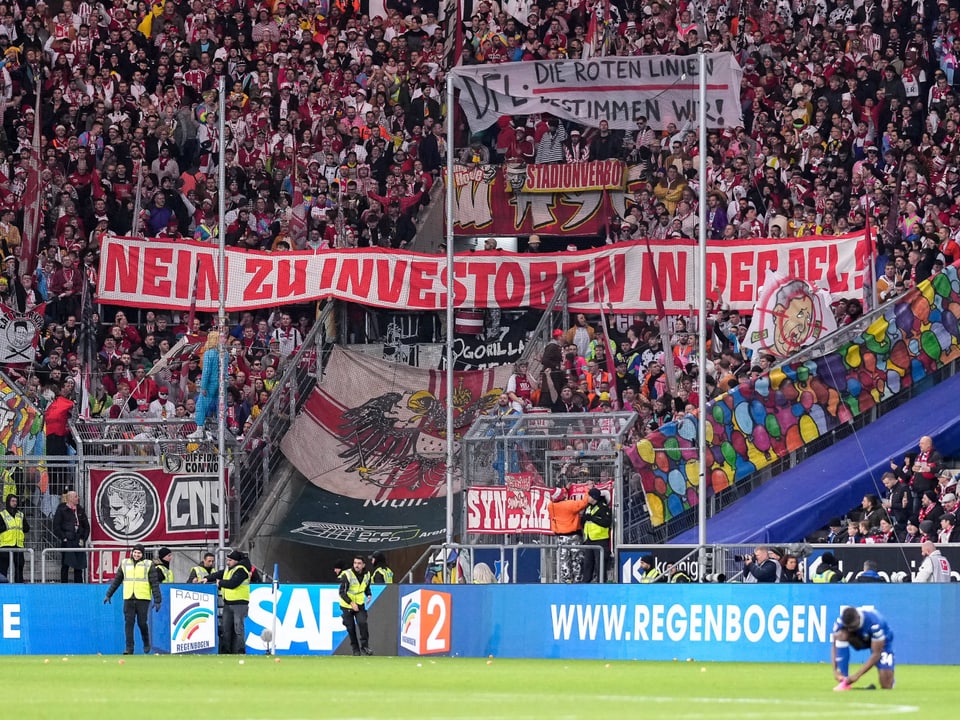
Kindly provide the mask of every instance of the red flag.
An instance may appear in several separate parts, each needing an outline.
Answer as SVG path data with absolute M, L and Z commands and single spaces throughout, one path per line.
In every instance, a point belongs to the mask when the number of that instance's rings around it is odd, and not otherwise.
M 610 339 L 608 331 L 607 319 L 601 304 L 600 308 L 601 322 L 604 339 L 607 370 L 611 377 L 611 386 L 614 393 L 614 397 L 619 401 L 619 387 L 617 383 L 617 379 L 615 355 L 615 348 Z
M 585 34 L 582 49 L 582 55 L 583 59 L 588 59 L 595 54 L 595 47 L 598 27 L 598 23 L 595 11 L 590 13 L 590 17 L 588 22 L 588 26 Z
M 863 260 L 864 274 L 864 298 L 867 304 L 868 311 L 876 307 L 877 299 L 875 293 L 874 282 L 876 246 L 871 225 L 871 218 L 870 195 L 865 195 L 865 238 L 862 246 L 866 256 Z
M 292 180 L 292 196 L 291 200 L 292 208 L 289 224 L 289 231 L 292 247 L 301 247 L 306 238 L 307 232 L 307 216 L 303 193 L 299 183 L 299 164 L 296 149 L 296 144 L 294 144 L 294 162 Z
M 39 243 L 39 233 L 41 225 L 40 151 L 40 129 L 41 125 L 40 110 L 40 89 L 38 83 L 36 94 L 36 103 L 30 161 L 27 164 L 27 175 L 23 199 L 29 204 L 24 207 L 24 231 L 22 239 L 21 256 L 21 273 L 31 273 L 35 270 Z
M 661 287 L 648 238 L 645 243 L 647 248 L 646 259 L 647 269 L 653 279 L 653 293 L 659 319 L 661 337 L 664 354 L 664 367 L 668 388 L 672 395 L 675 391 L 676 387 L 674 359 L 672 349 L 669 340 L 666 323 L 666 312 Z M 702 333 L 706 331 L 705 327 L 701 329 Z M 704 362 L 703 357 L 699 361 Z
M 194 283 L 193 284 L 191 294 L 191 300 L 187 323 L 187 333 L 188 337 L 193 331 L 193 326 L 196 315 L 199 273 L 200 267 L 200 261 L 198 257 L 195 269 Z

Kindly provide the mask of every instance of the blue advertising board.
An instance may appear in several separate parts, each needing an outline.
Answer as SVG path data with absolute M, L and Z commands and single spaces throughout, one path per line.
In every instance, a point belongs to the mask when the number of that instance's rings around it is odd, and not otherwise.
M 348 636 L 341 618 L 338 585 L 280 585 L 277 602 L 276 619 L 274 624 L 274 605 L 272 585 L 256 585 L 251 587 L 249 611 L 246 621 L 246 652 L 250 654 L 264 654 L 268 646 L 261 636 L 263 631 L 276 629 L 275 655 L 331 655 Z M 373 599 L 366 604 L 369 611 L 383 591 L 383 586 L 373 585 L 371 589 Z
M 40 654 L 76 655 L 83 654 L 119 654 L 125 649 L 121 593 L 115 594 L 110 605 L 102 604 L 107 585 L 10 585 L 0 585 L 0 654 L 15 655 Z M 195 586 L 161 585 L 162 603 L 160 611 L 149 610 L 148 620 L 153 650 L 166 653 L 216 653 L 218 645 L 215 588 L 199 588 Z M 137 653 L 143 649 L 139 633 L 135 631 Z
M 886 617 L 895 634 L 896 661 L 909 664 L 960 664 L 960 645 L 943 635 L 942 619 L 960 605 L 960 587 L 956 584 L 906 585 L 654 585 L 525 585 L 405 586 L 401 588 L 399 615 L 400 627 L 399 654 L 441 654 L 472 657 L 570 658 L 624 660 L 685 660 L 757 662 L 820 662 L 829 660 L 829 639 L 833 623 L 845 605 L 872 606 Z
M 88 585 L 36 585 L 0 584 L 0 654 L 7 655 L 45 654 L 58 655 L 89 654 L 114 654 L 122 652 L 124 644 L 122 600 L 117 596 L 111 605 L 102 605 L 106 586 Z

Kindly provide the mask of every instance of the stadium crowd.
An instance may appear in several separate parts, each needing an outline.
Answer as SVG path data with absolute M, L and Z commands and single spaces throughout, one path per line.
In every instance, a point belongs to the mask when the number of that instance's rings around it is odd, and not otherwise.
M 24 310 L 48 300 L 40 384 L 57 385 L 83 358 L 54 360 L 61 329 L 66 338 L 79 321 L 83 276 L 93 279 L 103 233 L 214 240 L 218 225 L 217 162 L 222 148 L 227 165 L 227 243 L 273 250 L 351 245 L 406 246 L 414 236 L 417 210 L 425 202 L 446 154 L 441 97 L 451 56 L 438 6 L 389 0 L 382 16 L 363 3 L 191 3 L 171 1 L 150 4 L 52 2 L 0 4 L 4 113 L 0 186 L 5 204 L 0 234 L 5 267 L 0 293 L 9 306 Z M 590 4 L 564 1 L 499 4 L 483 0 L 462 24 L 462 63 L 491 63 L 580 56 L 592 36 L 592 52 L 623 55 L 733 51 L 743 65 L 743 127 L 710 131 L 705 177 L 709 185 L 708 229 L 713 238 L 831 234 L 863 228 L 867 217 L 883 231 L 877 259 L 879 296 L 888 300 L 959 256 L 960 215 L 956 209 L 960 162 L 953 66 L 960 19 L 949 3 L 787 2 L 597 3 L 601 20 L 593 27 Z M 644 168 L 630 211 L 617 222 L 619 238 L 695 236 L 700 160 L 692 127 L 651 131 L 641 119 L 635 132 L 583 128 L 552 117 L 516 117 L 487 134 L 464 140 L 461 160 L 562 162 L 619 157 Z M 134 383 L 139 352 L 150 334 L 119 323 L 100 325 L 101 372 L 110 379 L 125 348 L 131 355 L 124 372 Z M 227 76 L 227 137 L 217 138 L 216 87 Z M 42 212 L 38 228 L 30 227 L 28 211 L 39 197 Z M 249 366 L 243 379 L 260 399 Z M 38 166 L 33 166 L 35 131 L 39 131 Z M 280 311 L 259 320 L 279 325 Z M 155 351 L 145 350 L 146 371 Z
M 181 335 L 202 346 L 205 322 L 143 308 L 137 316 L 92 304 L 100 242 L 105 233 L 213 242 L 218 228 L 216 167 L 222 152 L 226 163 L 226 243 L 273 251 L 350 246 L 407 247 L 448 152 L 443 126 L 444 74 L 457 54 L 466 65 L 583 56 L 585 44 L 596 54 L 691 54 L 703 49 L 735 52 L 743 68 L 743 126 L 709 131 L 709 156 L 699 159 L 694 127 L 652 131 L 642 119 L 634 132 L 587 128 L 546 116 L 512 117 L 488 133 L 458 139 L 460 162 L 557 162 L 617 158 L 642 167 L 631 206 L 609 239 L 695 237 L 697 230 L 697 191 L 702 177 L 709 184 L 708 233 L 715 238 L 826 235 L 862 229 L 867 221 L 879 230 L 876 292 L 881 301 L 897 295 L 960 257 L 960 140 L 955 67 L 960 50 L 960 2 L 875 0 L 645 2 L 554 0 L 474 3 L 452 39 L 438 3 L 388 0 L 382 14 L 355 0 L 292 2 L 93 2 L 0 1 L 0 84 L 5 105 L 0 143 L 0 251 L 3 261 L 0 300 L 21 314 L 46 303 L 36 361 L 7 368 L 45 412 L 55 447 L 79 398 L 79 382 L 88 371 L 101 380 L 88 402 L 91 416 L 188 417 L 194 412 L 199 351 L 150 375 L 153 364 Z M 604 389 L 605 345 L 584 317 L 555 341 L 553 365 L 533 383 L 538 405 L 555 409 L 635 407 L 641 415 L 640 434 L 695 408 L 695 341 L 679 318 L 670 332 L 678 382 L 668 389 L 654 318 L 637 317 L 623 337 L 613 334 L 618 393 Z M 313 312 L 279 307 L 262 315 L 244 314 L 232 324 L 228 398 L 230 430 L 239 434 L 264 407 L 281 366 L 309 329 Z M 706 392 L 724 391 L 737 378 L 763 371 L 770 361 L 739 347 L 748 319 L 717 305 L 714 365 Z M 228 87 L 226 137 L 217 137 L 217 88 L 222 75 Z M 851 322 L 864 310 L 857 300 L 834 306 L 840 322 Z M 85 325 L 95 334 L 92 353 L 81 347 Z M 523 250 L 539 251 L 539 237 L 521 240 Z M 600 244 L 608 238 L 563 239 L 563 243 Z

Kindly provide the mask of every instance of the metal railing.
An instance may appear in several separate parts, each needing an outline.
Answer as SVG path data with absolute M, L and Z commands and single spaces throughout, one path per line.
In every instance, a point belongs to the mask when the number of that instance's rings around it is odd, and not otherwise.
M 479 563 L 474 562 L 477 553 L 496 553 L 499 558 L 500 573 L 494 573 L 496 584 L 518 584 L 517 566 L 520 553 L 528 551 L 540 552 L 541 583 L 546 582 L 543 578 L 556 571 L 555 577 L 559 583 L 559 554 L 564 551 L 595 552 L 599 554 L 598 568 L 600 583 L 606 582 L 607 564 L 607 553 L 604 547 L 597 545 L 548 545 L 521 543 L 479 544 L 446 543 L 429 546 L 401 579 L 402 583 L 474 584 L 479 582 L 475 573 Z M 449 560 L 451 553 L 456 553 L 453 562 Z M 438 566 L 436 571 L 429 571 L 430 566 Z M 512 564 L 506 564 L 508 553 Z M 418 574 L 424 580 L 417 580 Z
M 119 553 L 126 556 L 129 551 L 129 546 L 120 546 L 113 544 L 93 543 L 83 547 L 76 548 L 48 547 L 41 550 L 40 557 L 41 582 L 58 582 L 56 578 L 52 580 L 46 575 L 51 567 L 58 573 L 62 564 L 48 561 L 55 556 L 64 553 L 75 553 L 87 555 L 92 555 L 96 553 Z M 209 551 L 209 545 L 185 545 L 172 548 L 174 556 L 172 564 L 174 568 L 198 564 L 203 553 Z M 113 563 L 105 567 L 101 559 L 99 570 L 84 572 L 85 582 L 95 584 L 110 582 L 109 578 L 104 577 L 104 570 L 112 576 L 117 565 Z M 225 567 L 224 557 L 232 548 L 217 548 L 218 567 Z M 178 557 L 187 554 L 194 555 L 185 563 L 178 562 Z M 86 569 L 90 570 L 90 563 Z
M 238 500 L 239 523 L 236 544 L 245 547 L 260 528 L 271 508 L 264 508 L 261 500 L 278 489 L 278 481 L 289 479 L 277 472 L 284 458 L 280 449 L 280 443 L 315 386 L 321 382 L 324 366 L 335 338 L 327 336 L 327 324 L 333 316 L 333 303 L 327 303 L 323 311 L 295 354 L 288 359 L 268 402 L 240 442 L 241 454 L 235 470 L 236 481 L 232 486 Z
M 142 465 L 146 459 L 153 458 L 158 460 L 163 454 L 171 452 L 186 453 L 188 445 L 200 442 L 187 437 L 197 428 L 193 418 L 151 419 L 104 419 L 80 418 L 72 423 L 72 432 L 77 442 L 78 456 L 89 461 Z M 236 451 L 237 442 L 232 433 L 227 432 L 228 452 Z
M 29 573 L 24 573 L 24 578 L 25 582 L 34 583 L 36 578 L 35 569 L 34 548 L 1 547 L 0 554 L 7 557 L 7 565 L 8 571 L 6 576 L 8 584 L 15 584 L 15 556 L 20 555 L 25 556 L 25 567 L 29 564 Z
M 527 361 L 530 373 L 539 378 L 543 368 L 540 358 L 545 347 L 552 339 L 552 333 L 554 329 L 569 327 L 568 296 L 566 279 L 560 276 L 555 283 L 553 296 L 536 327 L 529 337 L 519 361 Z

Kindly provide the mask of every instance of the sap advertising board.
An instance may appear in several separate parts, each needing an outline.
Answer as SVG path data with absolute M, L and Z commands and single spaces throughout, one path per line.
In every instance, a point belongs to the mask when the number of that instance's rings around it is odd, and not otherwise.
M 275 655 L 332 655 L 348 635 L 342 623 L 339 601 L 338 587 L 331 585 L 280 585 L 276 606 L 276 636 Z M 271 585 L 255 585 L 251 589 L 248 617 L 246 621 L 246 651 L 250 654 L 264 654 L 267 647 L 261 637 L 261 632 L 274 629 L 274 595 Z M 367 603 L 368 611 L 383 591 L 383 586 L 372 586 L 372 601 Z
M 894 630 L 897 662 L 912 664 L 960 664 L 960 646 L 943 636 L 942 616 L 960 604 L 960 585 L 707 585 L 674 585 L 492 585 L 446 586 L 441 593 L 432 586 L 402 588 L 399 612 L 401 655 L 445 654 L 474 657 L 493 655 L 500 657 L 666 660 L 692 658 L 707 661 L 746 661 L 821 662 L 829 659 L 829 636 L 832 624 L 845 605 L 873 606 L 884 614 Z

